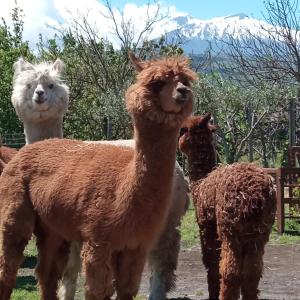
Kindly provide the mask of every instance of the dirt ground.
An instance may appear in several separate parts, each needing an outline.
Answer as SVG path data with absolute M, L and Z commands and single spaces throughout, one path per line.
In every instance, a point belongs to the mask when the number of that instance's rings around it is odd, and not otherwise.
M 300 243 L 291 245 L 275 245 L 269 244 L 266 248 L 264 259 L 264 273 L 260 283 L 260 287 L 261 292 L 260 297 L 261 300 L 300 300 Z M 169 299 L 176 300 L 199 300 L 207 299 L 208 295 L 207 290 L 206 273 L 201 260 L 201 250 L 198 245 L 189 249 L 182 249 L 180 253 L 178 270 L 177 271 L 177 290 L 169 294 Z M 35 285 L 35 281 L 33 275 L 33 270 L 35 263 L 35 258 L 31 258 L 26 260 L 19 274 L 20 285 L 24 287 Z M 149 274 L 148 269 L 146 267 L 140 288 L 138 300 L 147 300 L 149 283 Z M 76 300 L 80 300 L 84 299 L 84 279 L 80 276 L 78 286 L 78 290 L 76 294 Z
M 269 245 L 266 248 L 264 259 L 264 273 L 260 283 L 260 299 L 269 300 L 300 300 L 300 244 L 292 245 Z M 207 291 L 206 274 L 205 270 L 201 261 L 201 248 L 197 246 L 190 249 L 182 249 L 180 255 L 177 277 L 177 287 L 176 291 L 170 294 L 168 298 L 177 299 L 196 299 L 207 299 L 208 295 Z M 144 296 L 148 296 L 148 275 L 146 271 L 142 283 L 139 294 Z

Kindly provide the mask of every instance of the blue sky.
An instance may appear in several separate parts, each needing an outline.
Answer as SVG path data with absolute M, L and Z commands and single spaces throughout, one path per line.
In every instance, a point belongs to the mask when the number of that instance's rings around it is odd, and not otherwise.
M 161 3 L 166 6 L 175 6 L 177 10 L 188 13 L 194 17 L 202 19 L 210 19 L 210 18 L 223 16 L 236 14 L 237 13 L 244 13 L 255 18 L 259 19 L 263 18 L 261 12 L 265 10 L 264 4 L 264 0 L 162 0 Z M 126 3 L 130 2 L 138 5 L 142 5 L 148 2 L 147 1 L 139 0 L 111 0 L 112 5 L 122 9 Z

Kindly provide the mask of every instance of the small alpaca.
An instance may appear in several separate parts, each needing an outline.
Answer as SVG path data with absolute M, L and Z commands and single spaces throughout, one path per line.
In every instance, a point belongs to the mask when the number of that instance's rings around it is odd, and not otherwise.
M 274 221 L 276 208 L 275 193 L 270 177 L 260 168 L 251 163 L 237 163 L 216 168 L 216 153 L 213 140 L 213 133 L 217 127 L 210 124 L 210 113 L 202 117 L 191 117 L 186 121 L 181 130 L 181 136 L 179 140 L 179 149 L 187 155 L 188 160 L 191 189 L 199 227 L 203 258 L 203 262 L 207 270 L 207 274 L 209 294 L 209 299 L 234 300 L 239 299 L 240 291 L 244 300 L 258 300 L 258 286 L 263 270 L 263 260 L 264 248 L 269 238 L 272 225 Z
M 0 178 L 0 210 L 2 218 L 0 220 L 0 300 L 9 300 L 14 285 L 18 268 L 23 258 L 23 251 L 34 230 L 36 235 L 39 254 L 39 265 L 37 271 L 42 300 L 57 300 L 56 290 L 58 282 L 67 263 L 70 242 L 76 241 L 83 244 L 81 253 L 86 280 L 86 288 L 85 299 L 90 300 L 100 300 L 109 299 L 113 293 L 112 278 L 115 278 L 115 287 L 118 300 L 132 300 L 137 293 L 143 268 L 147 255 L 156 242 L 164 227 L 169 209 L 179 128 L 193 109 L 193 96 L 189 83 L 196 78 L 196 74 L 188 68 L 188 59 L 176 57 L 150 61 L 141 61 L 132 54 L 130 58 L 138 71 L 137 82 L 126 91 L 126 105 L 133 118 L 135 146 L 133 150 L 127 147 L 117 147 L 112 145 L 90 144 L 78 141 L 59 139 L 51 139 L 25 146 L 8 164 Z
M 68 106 L 69 94 L 68 87 L 62 83 L 60 76 L 63 69 L 63 64 L 61 60 L 57 59 L 53 64 L 45 63 L 34 65 L 20 58 L 14 65 L 14 78 L 13 91 L 11 100 L 18 116 L 23 123 L 26 143 L 29 144 L 42 140 L 55 137 L 63 138 L 63 117 L 65 114 Z
M 189 189 L 180 165 L 176 162 L 175 166 L 172 189 L 171 204 L 168 214 L 166 225 L 157 242 L 148 256 L 148 261 L 151 272 L 150 285 L 150 291 L 149 300 L 162 300 L 166 299 L 166 294 L 175 288 L 176 277 L 175 272 L 177 265 L 180 248 L 180 242 L 181 238 L 179 229 L 181 220 L 189 206 L 189 199 L 188 195 Z M 76 244 L 71 246 L 68 264 L 63 277 L 61 286 L 58 293 L 60 300 L 74 300 L 76 289 L 76 283 L 81 264 L 80 257 L 80 245 Z M 134 147 L 134 140 L 116 140 L 114 141 L 106 141 L 88 142 L 91 143 L 97 143 L 110 144 L 118 146 Z

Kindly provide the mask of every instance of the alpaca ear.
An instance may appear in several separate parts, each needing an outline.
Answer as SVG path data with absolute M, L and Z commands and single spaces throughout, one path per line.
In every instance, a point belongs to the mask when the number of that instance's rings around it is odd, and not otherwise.
M 129 51 L 128 55 L 130 60 L 137 71 L 139 72 L 143 70 L 145 66 L 144 62 L 139 58 L 135 56 L 135 54 L 133 52 Z
M 64 68 L 64 63 L 59 59 L 55 59 L 57 60 L 53 63 L 52 67 L 52 71 L 54 71 L 58 73 L 61 73 L 62 72 Z
M 30 70 L 34 70 L 34 66 L 30 63 L 26 61 L 21 57 L 21 58 L 17 59 L 19 60 L 15 62 L 13 66 L 15 72 L 15 76 L 19 74 L 24 71 Z

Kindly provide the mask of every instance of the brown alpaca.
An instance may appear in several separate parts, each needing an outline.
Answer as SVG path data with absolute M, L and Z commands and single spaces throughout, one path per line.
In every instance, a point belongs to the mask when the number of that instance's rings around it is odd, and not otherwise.
M 203 262 L 207 270 L 209 299 L 234 300 L 238 299 L 241 291 L 243 299 L 248 300 L 258 299 L 258 284 L 262 275 L 264 247 L 267 242 L 275 216 L 276 204 L 274 190 L 269 176 L 260 168 L 248 163 L 236 163 L 231 165 L 219 167 L 213 170 L 216 165 L 216 154 L 213 141 L 213 133 L 217 127 L 209 124 L 210 113 L 202 117 L 190 117 L 183 126 L 179 143 L 180 150 L 187 155 L 188 159 L 191 188 L 199 227 L 203 258 Z
M 18 268 L 23 258 L 23 251 L 35 228 L 39 254 L 39 265 L 37 273 L 42 299 L 56 300 L 57 283 L 61 276 L 67 262 L 70 241 L 82 242 L 83 267 L 86 277 L 86 299 L 91 300 L 109 299 L 113 292 L 112 277 L 116 279 L 117 300 L 132 300 L 137 293 L 146 256 L 155 243 L 164 225 L 170 203 L 178 131 L 183 122 L 192 111 L 193 103 L 189 82 L 197 77 L 188 67 L 188 61 L 183 58 L 169 58 L 155 61 L 143 62 L 131 55 L 131 60 L 139 71 L 137 82 L 129 88 L 126 94 L 126 105 L 133 118 L 134 128 L 135 149 L 98 144 L 94 145 L 78 141 L 51 139 L 25 146 L 7 165 L 0 179 L 0 207 L 2 216 L 0 226 L 0 300 L 9 299 L 14 285 Z
M 0 174 L 1 174 L 5 166 L 12 158 L 17 152 L 17 150 L 16 149 L 4 146 L 0 146 Z
M 165 300 L 167 293 L 175 289 L 176 285 L 176 277 L 175 273 L 177 266 L 181 237 L 179 228 L 181 223 L 181 220 L 189 206 L 189 188 L 180 165 L 176 162 L 174 172 L 170 206 L 165 226 L 157 242 L 148 255 L 148 266 L 151 270 L 150 283 L 150 291 L 149 300 Z M 80 255 L 81 246 L 73 242 L 70 248 L 70 255 L 66 269 L 58 293 L 60 300 L 74 300 L 75 296 L 77 279 L 81 264 Z M 119 140 L 109 141 L 88 141 L 88 143 L 97 143 L 110 144 L 118 146 L 134 147 L 134 140 Z

